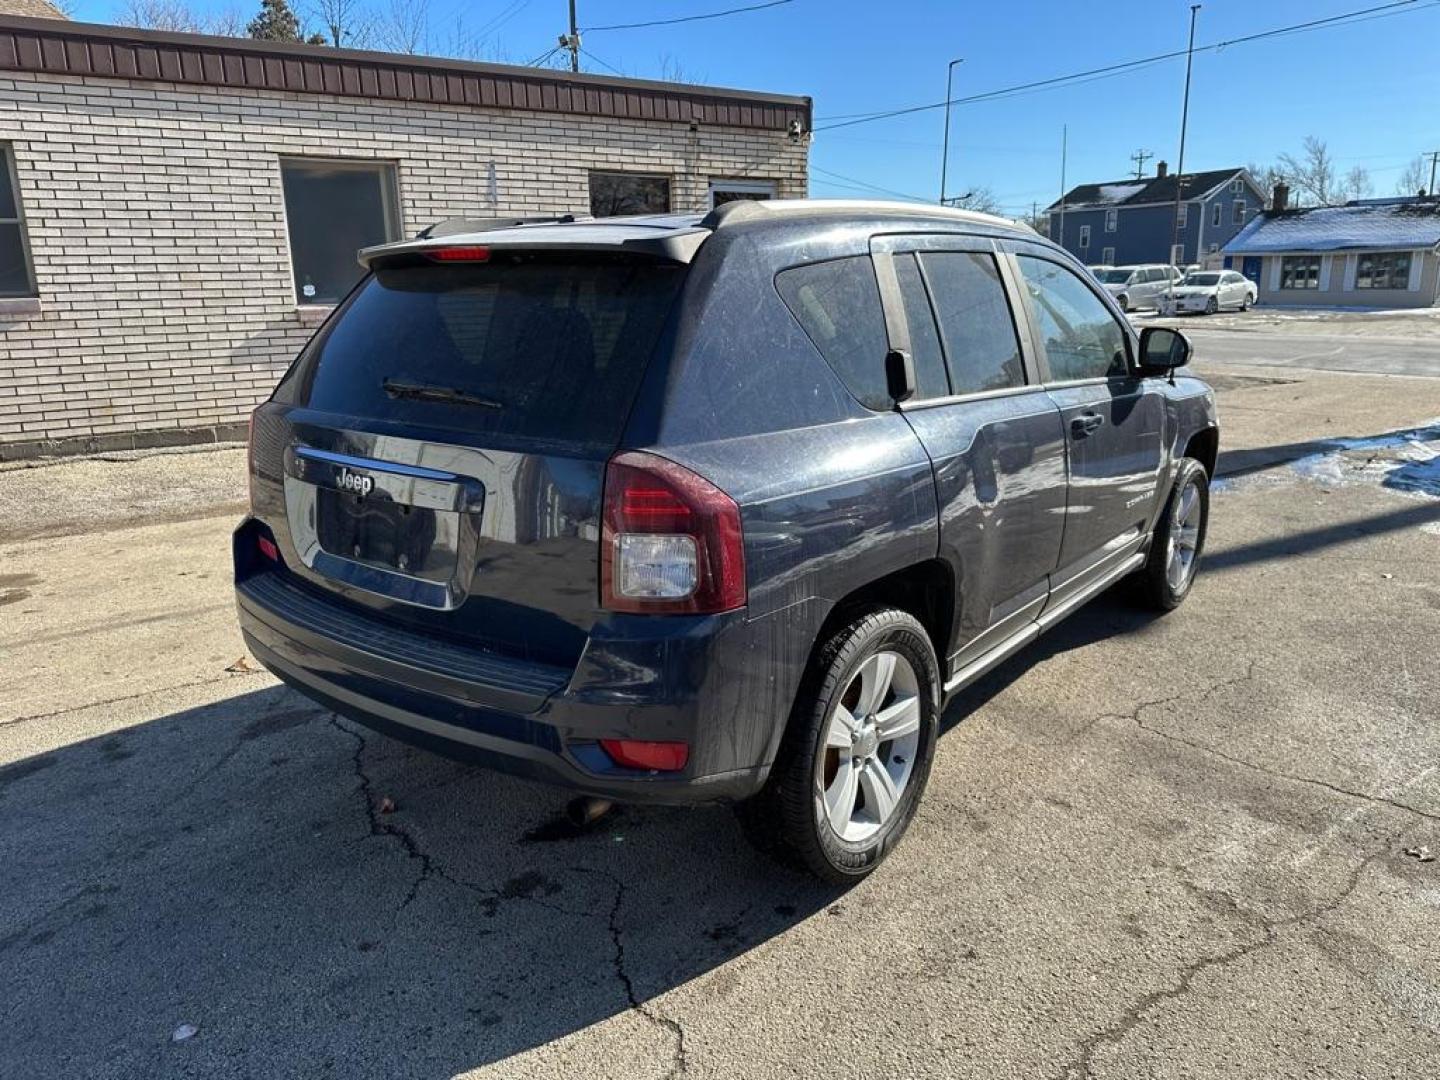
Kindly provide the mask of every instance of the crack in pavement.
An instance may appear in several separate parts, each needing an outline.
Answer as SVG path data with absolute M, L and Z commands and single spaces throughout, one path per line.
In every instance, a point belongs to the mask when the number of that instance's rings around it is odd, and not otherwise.
M 239 677 L 243 678 L 253 674 L 269 674 L 261 669 L 251 672 L 225 672 L 219 675 L 168 686 L 154 688 L 109 699 L 70 706 L 49 712 L 16 717 L 0 721 L 0 728 L 6 728 L 26 723 L 54 718 L 93 708 L 98 708 L 160 694 L 212 684 Z
M 1424 810 L 1388 796 L 1358 791 L 1340 786 L 1329 781 L 1287 772 L 1259 764 L 1181 735 L 1165 731 L 1146 723 L 1140 716 L 1145 710 L 1172 703 L 1186 695 L 1177 695 L 1172 697 L 1139 705 L 1128 716 L 1109 718 L 1129 719 L 1142 730 L 1163 739 L 1183 745 L 1228 762 L 1273 778 L 1318 787 L 1340 795 L 1394 808 L 1431 821 L 1440 821 L 1440 814 Z M 1257 663 L 1251 661 L 1246 675 L 1214 684 L 1202 693 L 1197 704 L 1204 701 L 1217 692 L 1251 680 Z M 1107 718 L 1102 716 L 1087 726 L 1087 730 L 1100 720 Z
M 430 855 L 413 835 L 399 826 L 382 819 L 374 794 L 372 781 L 364 767 L 363 755 L 368 742 L 363 734 L 342 724 L 340 717 L 332 712 L 328 718 L 331 726 L 355 741 L 351 764 L 359 784 L 358 791 L 364 802 L 370 836 L 391 837 L 399 842 L 407 858 L 419 862 L 418 871 L 396 913 L 402 911 L 415 899 L 422 884 L 433 877 L 480 896 L 488 914 L 493 914 L 501 901 L 520 899 L 557 912 L 581 918 L 604 919 L 613 949 L 612 967 L 630 1008 L 652 1024 L 668 1032 L 675 1040 L 675 1051 L 666 1079 L 688 1073 L 688 1063 L 684 1029 L 679 1022 L 648 1007 L 639 997 L 625 963 L 625 949 L 619 917 L 625 895 L 624 880 L 604 870 L 577 866 L 570 869 L 583 873 L 593 873 L 605 878 L 615 887 L 614 897 L 608 913 L 578 910 L 549 902 L 539 897 L 510 890 L 489 888 L 456 876 Z
M 1277 942 L 1281 931 L 1310 923 L 1336 910 L 1355 892 L 1366 869 L 1394 843 L 1391 837 L 1380 850 L 1368 855 L 1358 863 L 1345 886 L 1335 897 L 1308 911 L 1283 919 L 1271 921 L 1258 913 L 1246 911 L 1231 895 L 1215 890 L 1209 890 L 1182 879 L 1181 884 L 1202 897 L 1219 901 L 1239 918 L 1263 931 L 1263 937 L 1236 946 L 1219 954 L 1203 957 L 1184 965 L 1176 982 L 1171 986 L 1144 994 L 1135 1000 L 1115 1022 L 1083 1041 L 1074 1056 L 1059 1071 L 1057 1080 L 1086 1080 L 1093 1076 L 1094 1057 L 1102 1048 L 1119 1046 L 1134 1028 L 1140 1025 L 1151 1011 L 1164 1003 L 1179 999 L 1189 993 L 1197 977 L 1208 970 L 1225 967 Z
M 612 963 L 615 974 L 623 989 L 631 1009 L 655 1026 L 667 1031 L 674 1038 L 675 1048 L 670 1068 L 666 1074 L 666 1080 L 689 1072 L 685 1032 L 681 1023 L 650 1008 L 639 997 L 626 967 L 623 937 L 619 917 L 627 888 L 621 878 L 602 870 L 576 868 L 602 875 L 615 886 L 615 894 L 608 918 L 608 928 L 614 952 Z

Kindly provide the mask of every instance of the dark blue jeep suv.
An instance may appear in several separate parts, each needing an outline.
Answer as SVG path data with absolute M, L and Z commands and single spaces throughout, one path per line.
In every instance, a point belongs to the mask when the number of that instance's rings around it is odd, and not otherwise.
M 1212 391 L 1180 373 L 1190 348 L 1178 332 L 1154 327 L 1139 334 L 1080 264 L 1030 230 L 992 217 L 920 206 L 802 201 L 733 203 L 704 216 L 454 223 L 360 254 L 369 272 L 317 333 L 251 421 L 251 512 L 233 539 L 240 622 L 252 653 L 281 679 L 346 716 L 401 738 L 600 797 L 635 802 L 732 801 L 754 840 L 829 880 L 852 880 L 870 871 L 903 834 L 927 782 L 943 700 L 1102 590 L 1127 575 L 1150 604 L 1172 609 L 1189 591 L 1203 546 L 1218 438 Z

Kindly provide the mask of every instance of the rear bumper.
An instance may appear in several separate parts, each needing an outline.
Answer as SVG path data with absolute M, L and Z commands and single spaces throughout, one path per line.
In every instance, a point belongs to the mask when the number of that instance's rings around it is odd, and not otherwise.
M 445 659 L 378 636 L 360 636 L 348 625 L 317 625 L 310 611 L 287 604 L 277 590 L 256 587 L 258 580 L 283 577 L 272 570 L 237 581 L 237 607 L 243 636 L 253 655 L 283 681 L 338 713 L 377 730 L 446 755 L 582 792 L 629 802 L 685 803 L 740 800 L 756 793 L 765 780 L 800 674 L 772 646 L 771 635 L 786 633 L 789 618 L 747 620 L 743 611 L 710 617 L 614 617 L 596 628 L 574 672 L 563 673 L 546 693 L 543 679 L 556 668 L 529 670 L 439 669 Z M 686 742 L 691 749 L 686 768 L 674 774 L 617 768 L 597 743 L 602 737 Z

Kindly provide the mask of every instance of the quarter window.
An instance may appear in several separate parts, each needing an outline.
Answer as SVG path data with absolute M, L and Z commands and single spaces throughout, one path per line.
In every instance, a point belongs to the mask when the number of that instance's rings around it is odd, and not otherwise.
M 17 180 L 13 149 L 0 143 L 0 297 L 32 297 L 37 295 L 30 264 L 27 239 Z
M 1285 290 L 1303 290 L 1318 289 L 1320 270 L 1320 255 L 1302 255 L 1300 256 L 1283 256 L 1281 262 L 1281 278 L 1280 289 Z
M 888 348 L 879 294 L 872 263 L 868 256 L 855 256 L 788 269 L 776 275 L 776 287 L 785 303 L 820 352 L 857 399 L 871 409 L 882 410 L 891 406 L 884 373 L 884 358 Z
M 1125 333 L 1108 309 L 1077 275 L 1057 263 L 1020 254 L 1018 261 L 1041 334 L 1053 381 L 1067 381 L 1127 374 Z
M 1355 284 L 1356 289 L 1408 289 L 1412 255 L 1407 252 L 1366 254 L 1358 256 Z
M 301 304 L 333 304 L 347 294 L 364 273 L 355 258 L 361 248 L 400 238 L 394 166 L 386 163 L 301 159 L 281 159 L 281 171 L 297 302 Z
M 945 397 L 950 391 L 944 359 L 931 302 L 913 254 L 903 253 L 895 256 L 894 265 L 903 301 L 917 383 L 917 398 Z
M 610 172 L 590 172 L 589 177 L 590 209 L 593 216 L 604 217 L 668 213 L 670 209 L 670 181 L 668 176 Z
M 993 255 L 956 252 L 931 252 L 920 255 L 939 322 L 953 393 L 966 394 L 1023 386 L 1025 381 L 1015 323 Z

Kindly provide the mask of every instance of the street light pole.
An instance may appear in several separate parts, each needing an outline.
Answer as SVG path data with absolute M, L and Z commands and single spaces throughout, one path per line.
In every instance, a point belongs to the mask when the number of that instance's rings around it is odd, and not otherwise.
M 947 67 L 947 78 L 942 156 L 942 171 L 940 193 L 940 205 L 946 205 L 946 200 L 948 165 L 948 151 L 950 128 L 952 87 L 953 71 L 955 66 L 963 62 L 963 58 L 951 60 Z

